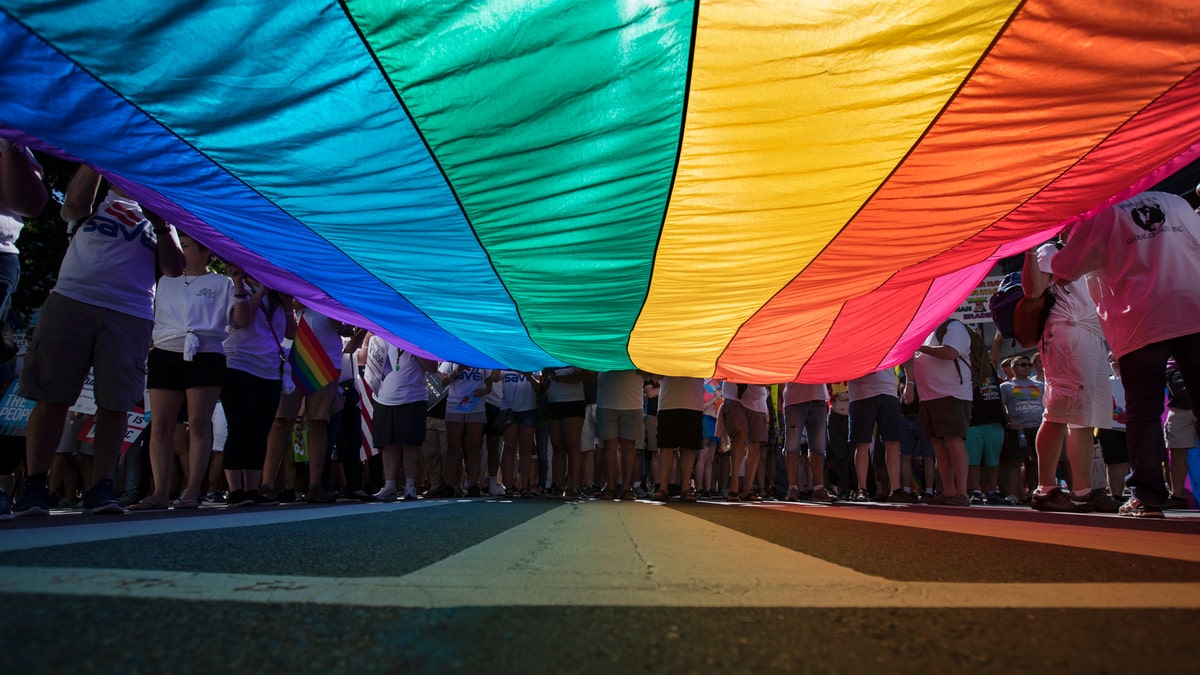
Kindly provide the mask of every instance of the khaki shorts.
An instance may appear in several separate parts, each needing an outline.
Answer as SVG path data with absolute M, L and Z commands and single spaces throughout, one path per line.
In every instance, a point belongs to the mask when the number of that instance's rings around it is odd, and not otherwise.
M 79 302 L 52 291 L 41 309 L 37 329 L 24 357 L 24 365 L 20 380 L 20 395 L 35 401 L 72 404 L 78 399 L 89 370 L 93 370 L 95 378 L 94 391 L 96 403 L 100 408 L 117 411 L 130 411 L 145 394 L 146 366 L 154 321 Z
M 332 405 L 337 384 L 332 382 L 307 397 L 298 389 L 281 396 L 275 417 L 285 419 L 294 419 L 300 416 L 302 405 L 306 419 L 328 421 L 332 411 Z

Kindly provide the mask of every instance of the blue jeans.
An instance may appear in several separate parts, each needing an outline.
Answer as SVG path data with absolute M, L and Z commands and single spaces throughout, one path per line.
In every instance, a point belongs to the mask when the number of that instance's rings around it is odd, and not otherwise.
M 1162 470 L 1167 455 L 1162 420 L 1166 382 L 1166 365 L 1169 357 L 1174 356 L 1184 380 L 1193 409 L 1200 410 L 1200 332 L 1147 345 L 1123 356 L 1118 360 L 1126 397 L 1126 435 L 1131 471 L 1124 481 L 1133 496 L 1151 506 L 1161 506 L 1169 496 Z
M 18 255 L 11 253 L 0 253 L 0 319 L 7 319 L 8 310 L 13 292 L 18 285 L 21 269 Z

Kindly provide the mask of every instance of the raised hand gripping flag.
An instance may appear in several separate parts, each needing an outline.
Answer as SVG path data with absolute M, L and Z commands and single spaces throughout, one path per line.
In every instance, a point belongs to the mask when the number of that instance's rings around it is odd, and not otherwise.
M 289 354 L 292 378 L 298 390 L 307 395 L 314 393 L 335 380 L 339 374 L 339 370 L 328 355 L 305 317 L 301 317 L 296 332 L 295 339 Z

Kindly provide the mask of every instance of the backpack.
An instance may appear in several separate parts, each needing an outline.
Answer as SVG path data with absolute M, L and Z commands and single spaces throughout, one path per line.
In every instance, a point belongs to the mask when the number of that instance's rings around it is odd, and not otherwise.
M 972 387 L 977 388 L 986 383 L 993 371 L 989 349 L 981 334 L 963 324 L 970 337 L 970 347 L 968 355 L 959 355 L 954 362 L 960 379 L 960 383 L 964 381 L 962 370 L 959 361 L 964 362 L 970 367 Z M 956 319 L 947 319 L 935 330 L 935 337 L 941 345 L 951 323 L 957 321 Z
M 1013 328 L 1013 317 L 1016 304 L 1025 297 L 1021 284 L 1022 271 L 1017 271 L 1004 276 L 997 290 L 989 299 L 989 307 L 993 321 L 1001 335 L 1008 339 L 1015 339 Z
M 1016 271 L 1005 276 L 996 292 L 989 298 L 989 308 L 998 331 L 1003 337 L 1014 340 L 1024 347 L 1036 347 L 1040 341 L 1048 316 L 1056 301 L 1055 297 L 1048 288 L 1040 298 L 1026 298 L 1021 284 L 1022 272 Z

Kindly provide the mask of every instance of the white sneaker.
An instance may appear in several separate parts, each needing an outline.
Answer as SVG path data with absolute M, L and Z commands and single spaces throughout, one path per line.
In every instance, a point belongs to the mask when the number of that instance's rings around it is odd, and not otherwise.
M 488 495 L 491 497 L 503 497 L 505 494 L 505 487 L 497 482 L 492 482 L 488 489 Z
M 397 488 L 384 486 L 381 490 L 374 495 L 374 500 L 382 502 L 388 502 L 395 501 L 398 496 Z

